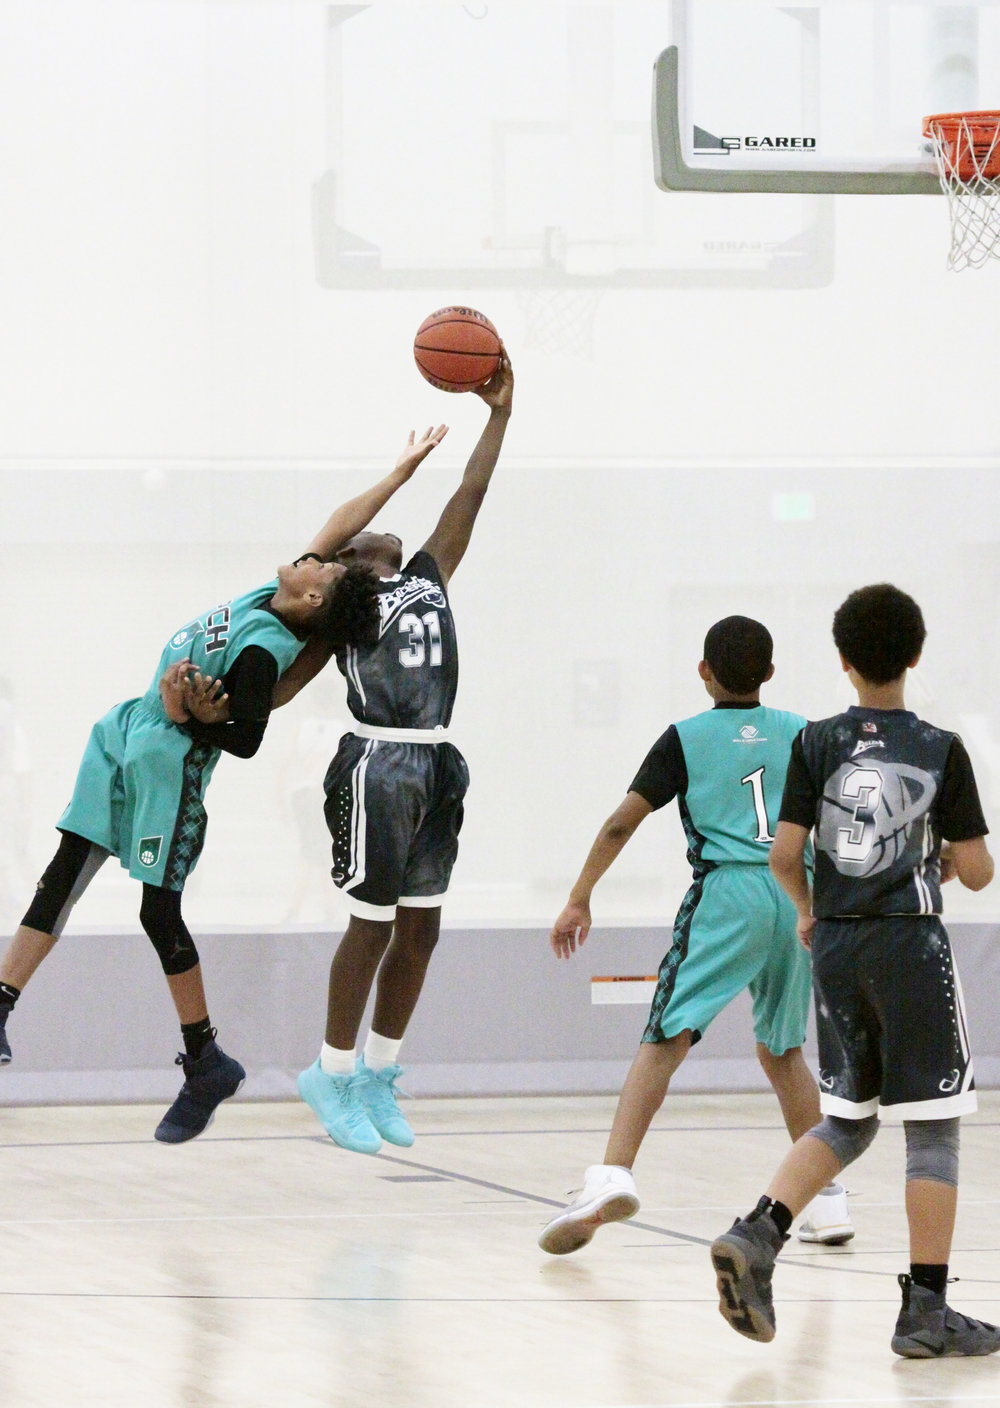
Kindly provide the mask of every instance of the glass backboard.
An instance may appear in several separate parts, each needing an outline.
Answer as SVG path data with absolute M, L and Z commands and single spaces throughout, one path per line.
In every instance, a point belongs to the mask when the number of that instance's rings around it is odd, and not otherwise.
M 676 0 L 671 9 L 671 46 L 655 65 L 654 128 L 658 183 L 667 189 L 694 189 L 922 194 L 939 192 L 934 157 L 920 129 L 927 113 L 1000 106 L 1000 4 L 993 0 L 965 3 L 919 0 L 817 0 L 792 6 L 769 0 Z

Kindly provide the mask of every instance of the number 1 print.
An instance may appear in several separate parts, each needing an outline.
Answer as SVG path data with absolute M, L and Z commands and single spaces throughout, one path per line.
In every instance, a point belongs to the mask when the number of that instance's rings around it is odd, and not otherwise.
M 759 843 L 764 844 L 773 842 L 774 837 L 770 832 L 763 787 L 764 765 L 740 779 L 741 785 L 750 784 L 758 828 L 758 833 L 754 839 Z

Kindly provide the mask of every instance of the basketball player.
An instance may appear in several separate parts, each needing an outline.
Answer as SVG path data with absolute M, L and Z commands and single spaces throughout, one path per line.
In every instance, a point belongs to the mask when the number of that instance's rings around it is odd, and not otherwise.
M 918 663 L 926 633 L 922 615 L 912 597 L 885 583 L 853 592 L 834 615 L 833 638 L 860 702 L 844 713 L 808 726 L 794 743 L 770 865 L 796 908 L 798 936 L 812 952 L 819 1044 L 822 1120 L 795 1143 L 753 1211 L 712 1244 L 722 1314 L 739 1334 L 769 1342 L 776 1332 L 770 1279 L 792 1219 L 815 1192 L 867 1149 L 878 1129 L 877 1110 L 904 1122 L 906 1145 L 906 1205 L 910 1243 L 910 1273 L 898 1276 L 903 1298 L 890 1347 L 903 1358 L 982 1355 L 1000 1350 L 1000 1329 L 952 1311 L 944 1298 L 957 1199 L 959 1116 L 977 1108 L 961 993 L 941 913 L 941 882 L 956 875 L 967 888 L 981 890 L 994 877 L 985 823 L 969 758 L 958 736 L 919 720 L 904 704 L 905 671 Z M 811 832 L 815 838 L 815 882 L 811 890 L 803 855 Z
M 538 1245 L 550 1254 L 568 1254 L 589 1242 L 600 1225 L 632 1217 L 640 1206 L 631 1170 L 650 1122 L 662 1104 L 675 1071 L 715 1017 L 746 987 L 751 991 L 758 1058 L 776 1094 L 793 1140 L 815 1124 L 819 1114 L 818 1090 L 802 1056 L 810 991 L 809 959 L 796 940 L 794 911 L 768 872 L 772 817 L 776 816 L 792 741 L 806 722 L 801 716 L 761 705 L 760 688 L 773 674 L 771 635 L 760 622 L 734 615 L 716 623 L 708 632 L 698 672 L 715 707 L 670 727 L 653 746 L 622 803 L 601 829 L 549 939 L 557 957 L 568 958 L 589 934 L 591 891 L 644 819 L 677 796 L 694 876 L 674 923 L 672 944 L 662 963 L 647 1027 L 621 1093 L 603 1163 L 586 1169 L 582 1194 L 543 1228 Z M 817 1199 L 798 1235 L 804 1240 L 835 1244 L 853 1237 L 844 1190 L 835 1184 Z
M 512 406 L 513 374 L 505 353 L 497 373 L 478 393 L 490 409 L 489 420 L 467 464 L 461 484 L 446 505 L 430 538 L 404 565 L 401 540 L 389 534 L 361 533 L 338 554 L 339 563 L 364 565 L 379 576 L 380 629 L 377 644 L 338 650 L 337 662 L 347 681 L 348 706 L 356 721 L 330 765 L 325 780 L 325 812 L 333 843 L 333 878 L 346 897 L 352 918 L 331 962 L 325 1039 L 317 1061 L 299 1076 L 298 1089 L 332 1139 L 347 1150 L 375 1154 L 384 1140 L 408 1148 L 415 1136 L 397 1106 L 398 1054 L 439 934 L 441 905 L 454 863 L 468 777 L 465 761 L 447 738 L 458 675 L 457 646 L 447 587 L 465 552 L 500 452 Z M 355 1051 L 361 1023 L 372 984 L 376 989 L 372 1026 L 360 1055 Z
M 0 1064 L 11 1062 L 5 1023 L 21 991 L 60 937 L 72 907 L 110 854 L 144 887 L 139 918 L 160 959 L 180 1021 L 185 1051 L 178 1059 L 186 1076 L 181 1092 L 154 1133 L 160 1142 L 181 1143 L 205 1130 L 218 1104 L 236 1092 L 246 1072 L 217 1045 L 209 1018 L 198 953 L 181 915 L 181 893 L 202 849 L 207 824 L 203 796 L 221 751 L 250 758 L 260 745 L 277 686 L 278 703 L 295 692 L 295 661 L 327 658 L 335 646 L 368 638 L 378 626 L 375 584 L 370 573 L 334 561 L 337 552 L 363 528 L 445 434 L 443 425 L 414 444 L 413 434 L 394 470 L 375 486 L 336 510 L 300 558 L 278 569 L 277 578 L 189 622 L 170 638 L 147 693 L 117 706 L 95 724 L 86 747 L 71 802 L 59 820 L 60 844 L 0 965 Z M 225 679 L 227 723 L 205 724 L 190 716 L 198 702 L 180 680 L 189 668 Z

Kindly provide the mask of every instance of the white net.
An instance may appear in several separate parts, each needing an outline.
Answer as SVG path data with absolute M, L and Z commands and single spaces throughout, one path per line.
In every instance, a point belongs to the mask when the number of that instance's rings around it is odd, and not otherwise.
M 574 289 L 542 288 L 518 293 L 518 302 L 525 316 L 524 348 L 534 350 L 588 357 L 593 355 L 593 333 L 597 310 L 603 293 L 602 289 Z
M 951 233 L 948 266 L 952 271 L 980 267 L 992 257 L 1000 257 L 1000 112 L 941 115 L 925 119 L 924 133 L 932 142 L 942 188 L 948 199 Z

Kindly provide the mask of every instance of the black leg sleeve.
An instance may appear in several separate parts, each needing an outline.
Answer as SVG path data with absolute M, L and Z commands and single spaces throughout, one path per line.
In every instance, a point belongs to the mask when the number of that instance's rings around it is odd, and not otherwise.
M 181 916 L 181 892 L 144 884 L 140 920 L 159 957 L 164 973 L 170 976 L 187 972 L 198 964 L 200 956 Z

